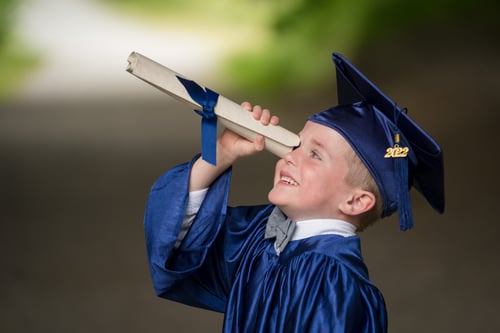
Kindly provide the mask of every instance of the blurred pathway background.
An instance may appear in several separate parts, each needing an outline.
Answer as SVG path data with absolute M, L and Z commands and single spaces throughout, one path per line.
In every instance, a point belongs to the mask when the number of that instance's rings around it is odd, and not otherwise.
M 0 332 L 219 332 L 222 315 L 177 304 L 156 298 L 149 279 L 142 226 L 144 206 L 151 184 L 163 171 L 192 157 L 199 149 L 199 118 L 190 109 L 125 72 L 127 55 L 132 51 L 140 52 L 217 90 L 223 80 L 218 75 L 218 65 L 235 49 L 244 44 L 244 38 L 235 38 L 228 27 L 228 35 L 215 35 L 205 28 L 172 24 L 146 24 L 93 0 L 24 0 L 17 14 L 17 34 L 42 56 L 43 64 L 12 97 L 0 103 L 0 266 Z M 365 43 L 355 50 L 327 44 L 322 50 L 328 63 L 331 50 L 351 54 L 352 61 L 399 103 L 409 108 L 410 114 L 444 146 L 446 162 L 447 212 L 442 216 L 437 215 L 414 193 L 415 230 L 403 234 L 398 230 L 397 217 L 384 221 L 362 234 L 364 253 L 372 278 L 385 295 L 389 313 L 390 332 L 490 332 L 500 326 L 497 310 L 500 306 L 499 219 L 496 207 L 499 197 L 498 159 L 492 150 L 499 141 L 500 77 L 498 31 L 480 23 L 481 17 L 452 23 L 434 23 L 392 33 L 376 43 Z M 333 64 L 329 85 L 294 92 L 277 99 L 262 98 L 281 118 L 284 126 L 298 132 L 306 115 L 336 103 Z M 262 203 L 271 184 L 274 157 L 264 153 L 236 166 L 232 194 L 232 204 Z M 237 100 L 254 98 L 253 91 L 237 91 L 225 96 Z
M 18 15 L 17 28 L 21 38 L 32 48 L 39 52 L 45 61 L 44 66 L 20 92 L 21 99 L 58 99 L 95 97 L 120 97 L 141 92 L 140 85 L 126 77 L 124 71 L 128 54 L 133 51 L 140 52 L 174 68 L 179 72 L 189 76 L 195 74 L 202 79 L 208 76 L 224 54 L 228 45 L 221 36 L 209 36 L 207 31 L 191 31 L 187 28 L 180 28 L 167 22 L 161 26 L 132 20 L 97 1 L 79 0 L 32 0 L 22 2 Z
M 0 277 L 0 332 L 169 332 L 180 326 L 179 332 L 194 332 L 200 327 L 220 327 L 220 316 L 173 305 L 156 298 L 149 279 L 142 227 L 143 210 L 149 187 L 165 168 L 192 156 L 197 147 L 198 118 L 193 112 L 125 72 L 129 52 L 138 51 L 183 73 L 202 79 L 208 76 L 225 50 L 219 39 L 207 39 L 204 31 L 193 32 L 166 24 L 161 27 L 128 18 L 95 1 L 77 0 L 35 0 L 23 2 L 18 14 L 17 27 L 20 37 L 42 57 L 43 64 L 17 92 L 14 98 L 2 103 L 0 117 L 1 224 L 4 230 L 0 234 L 2 273 Z M 179 140 L 180 132 L 188 135 Z M 168 113 L 174 107 L 181 110 Z

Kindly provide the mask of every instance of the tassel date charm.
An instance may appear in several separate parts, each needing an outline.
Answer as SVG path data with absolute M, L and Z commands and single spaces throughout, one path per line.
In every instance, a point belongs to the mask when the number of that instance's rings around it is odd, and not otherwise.
M 395 142 L 394 147 L 390 147 L 386 149 L 386 153 L 383 158 L 406 158 L 409 152 L 409 147 L 400 147 L 399 144 L 400 138 L 399 134 L 395 134 Z

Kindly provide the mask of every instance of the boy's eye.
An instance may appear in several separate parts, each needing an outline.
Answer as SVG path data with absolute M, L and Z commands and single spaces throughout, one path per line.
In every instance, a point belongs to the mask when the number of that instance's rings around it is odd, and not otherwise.
M 321 160 L 321 156 L 315 151 L 311 151 L 310 156 L 314 159 L 316 159 Z

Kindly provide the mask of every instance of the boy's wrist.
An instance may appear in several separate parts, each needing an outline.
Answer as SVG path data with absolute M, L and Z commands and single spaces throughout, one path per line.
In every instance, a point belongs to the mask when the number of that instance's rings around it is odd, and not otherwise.
M 217 159 L 216 157 L 217 163 L 217 167 L 221 168 L 226 169 L 235 163 L 238 158 L 238 155 L 227 149 L 222 145 L 218 142 L 217 145 Z

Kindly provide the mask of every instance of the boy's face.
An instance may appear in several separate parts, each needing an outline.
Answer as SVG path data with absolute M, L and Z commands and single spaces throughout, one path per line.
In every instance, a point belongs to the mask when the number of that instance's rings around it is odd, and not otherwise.
M 345 154 L 352 149 L 345 139 L 335 131 L 325 126 L 308 121 L 300 134 L 301 143 L 299 147 L 286 155 L 276 163 L 273 189 L 268 194 L 269 201 L 276 205 L 289 217 L 296 220 L 300 220 L 316 218 L 344 218 L 337 207 L 341 202 L 347 199 L 352 192 L 352 188 L 345 182 L 348 167 Z

